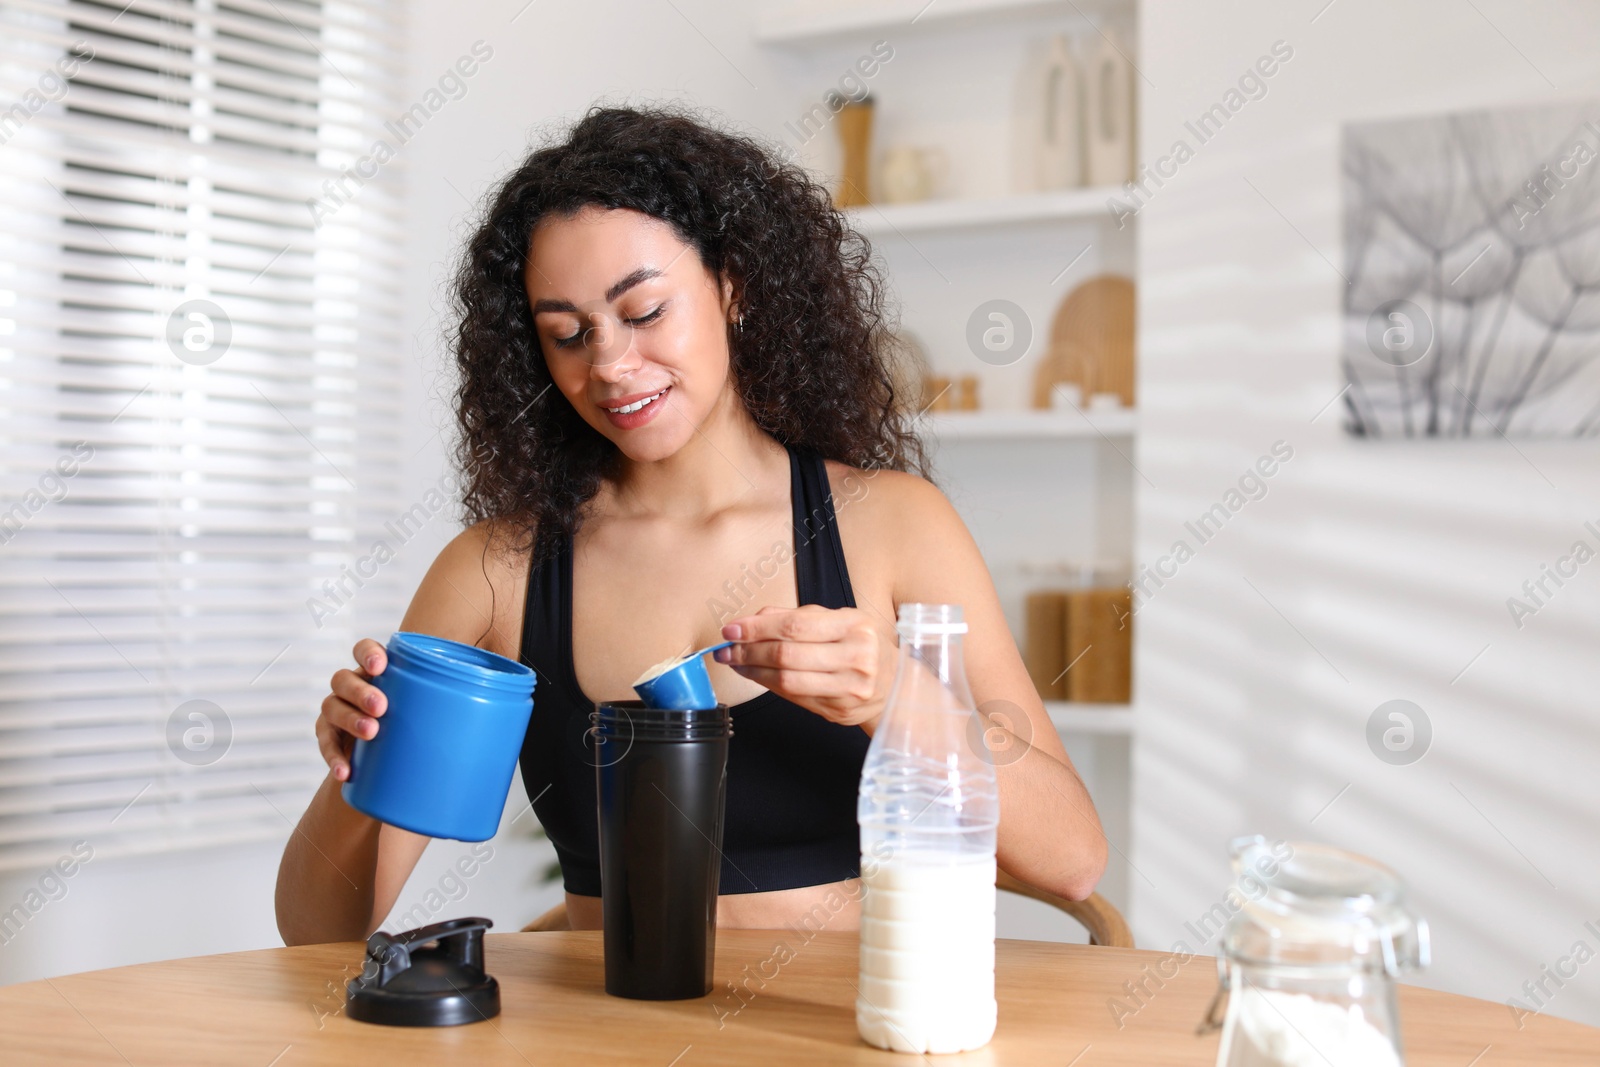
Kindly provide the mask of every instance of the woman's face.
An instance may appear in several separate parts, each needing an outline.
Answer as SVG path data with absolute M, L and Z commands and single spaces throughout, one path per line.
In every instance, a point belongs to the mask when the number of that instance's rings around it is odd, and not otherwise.
M 525 281 L 538 339 L 555 386 L 585 420 L 634 460 L 647 461 L 667 457 L 686 444 L 712 412 L 728 386 L 729 357 L 726 328 L 731 318 L 731 288 L 708 273 L 694 248 L 680 240 L 668 224 L 638 211 L 588 206 L 570 218 L 547 217 L 533 230 Z

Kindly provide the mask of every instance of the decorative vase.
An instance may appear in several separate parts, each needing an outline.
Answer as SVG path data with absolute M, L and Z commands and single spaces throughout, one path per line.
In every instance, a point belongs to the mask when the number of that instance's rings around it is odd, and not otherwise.
M 1083 115 L 1085 106 L 1082 73 L 1074 55 L 1071 39 L 1065 35 L 1057 35 L 1048 42 L 1043 73 L 1042 104 L 1036 129 L 1037 145 L 1035 159 L 1037 189 L 1042 190 L 1076 188 L 1084 183 Z
M 1088 63 L 1085 79 L 1086 122 L 1085 133 L 1086 177 L 1091 186 L 1120 185 L 1132 179 L 1134 168 L 1134 148 L 1133 69 L 1117 41 L 1115 31 L 1108 27 Z
M 870 95 L 861 100 L 848 103 L 838 112 L 836 123 L 842 152 L 840 182 L 834 198 L 835 207 L 843 208 L 868 204 L 870 146 L 874 104 Z
M 879 164 L 878 181 L 882 200 L 889 203 L 906 203 L 929 199 L 939 190 L 948 173 L 948 156 L 938 147 L 898 146 L 885 152 Z

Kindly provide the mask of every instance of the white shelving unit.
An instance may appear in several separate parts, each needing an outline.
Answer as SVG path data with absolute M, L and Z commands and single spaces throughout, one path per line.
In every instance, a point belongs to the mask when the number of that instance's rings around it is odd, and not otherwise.
M 928 412 L 921 420 L 922 430 L 941 441 L 988 440 L 1023 442 L 1038 439 L 1132 439 L 1136 431 L 1137 417 L 1133 408 L 1058 411 L 1026 410 L 1011 411 L 983 410 L 968 412 Z
M 1128 0 L 971 0 L 810 0 L 775 4 L 759 22 L 756 37 L 761 44 L 783 47 L 808 47 L 854 37 L 915 30 L 939 31 L 1002 19 L 1014 19 L 1038 14 L 1092 12 L 1129 7 Z
M 1113 196 L 1125 196 L 1119 187 L 1091 187 L 1081 189 L 1020 194 L 999 197 L 934 200 L 903 204 L 869 205 L 847 209 L 845 213 L 857 231 L 868 235 L 907 234 L 976 228 L 1017 227 L 1086 220 L 1114 224 L 1117 218 L 1107 206 Z
M 1136 731 L 1137 720 L 1130 705 L 1112 704 L 1097 704 L 1061 701 L 1045 701 L 1045 707 L 1057 730 L 1064 733 L 1088 735 L 1132 736 Z
M 1123 41 L 1135 41 L 1136 0 L 769 0 L 755 33 L 792 96 L 777 118 L 784 138 L 822 175 L 837 167 L 837 134 L 814 109 L 882 41 L 893 47 L 867 82 L 874 99 L 874 159 L 888 145 L 932 146 L 943 151 L 951 166 L 947 188 L 934 200 L 850 208 L 845 214 L 852 228 L 870 240 L 898 300 L 901 325 L 921 341 L 935 375 L 977 375 L 981 410 L 928 413 L 919 422 L 938 480 L 977 538 L 1019 642 L 1025 592 L 1055 581 L 1039 568 L 1039 561 L 1128 561 L 1132 552 L 1132 491 L 1138 419 L 1133 409 L 1029 410 L 1034 361 L 1047 349 L 1052 318 L 1064 295 L 1096 273 L 1136 276 L 1134 219 L 1118 220 L 1108 207 L 1115 186 L 1020 193 L 1010 175 L 1015 76 L 1028 49 L 1049 33 L 1072 33 L 1085 50 L 1100 43 L 1099 26 L 1115 24 Z M 1135 706 L 1048 701 L 1045 709 L 1093 796 L 1113 852 L 1099 891 L 1126 910 L 1130 883 L 1131 769 L 1138 722 Z M 973 314 L 995 298 L 1014 302 L 1028 318 L 1032 344 L 1017 363 L 1000 367 L 978 359 L 968 345 Z M 1036 915 L 1001 936 L 1054 936 L 1048 917 Z

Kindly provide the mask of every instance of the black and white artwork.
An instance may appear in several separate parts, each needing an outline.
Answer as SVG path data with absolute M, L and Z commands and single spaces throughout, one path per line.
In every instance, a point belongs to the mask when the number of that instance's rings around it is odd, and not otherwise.
M 1373 437 L 1600 437 L 1600 101 L 1462 113 L 1347 125 L 1342 140 L 1346 293 L 1344 313 L 1345 427 L 1353 435 Z

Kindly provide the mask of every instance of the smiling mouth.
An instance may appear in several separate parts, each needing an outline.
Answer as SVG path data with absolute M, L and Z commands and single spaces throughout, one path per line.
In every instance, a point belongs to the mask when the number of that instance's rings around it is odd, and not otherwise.
M 632 403 L 620 406 L 611 406 L 601 405 L 606 410 L 614 414 L 628 414 L 642 409 L 664 395 L 668 389 L 664 389 L 654 394 Z

